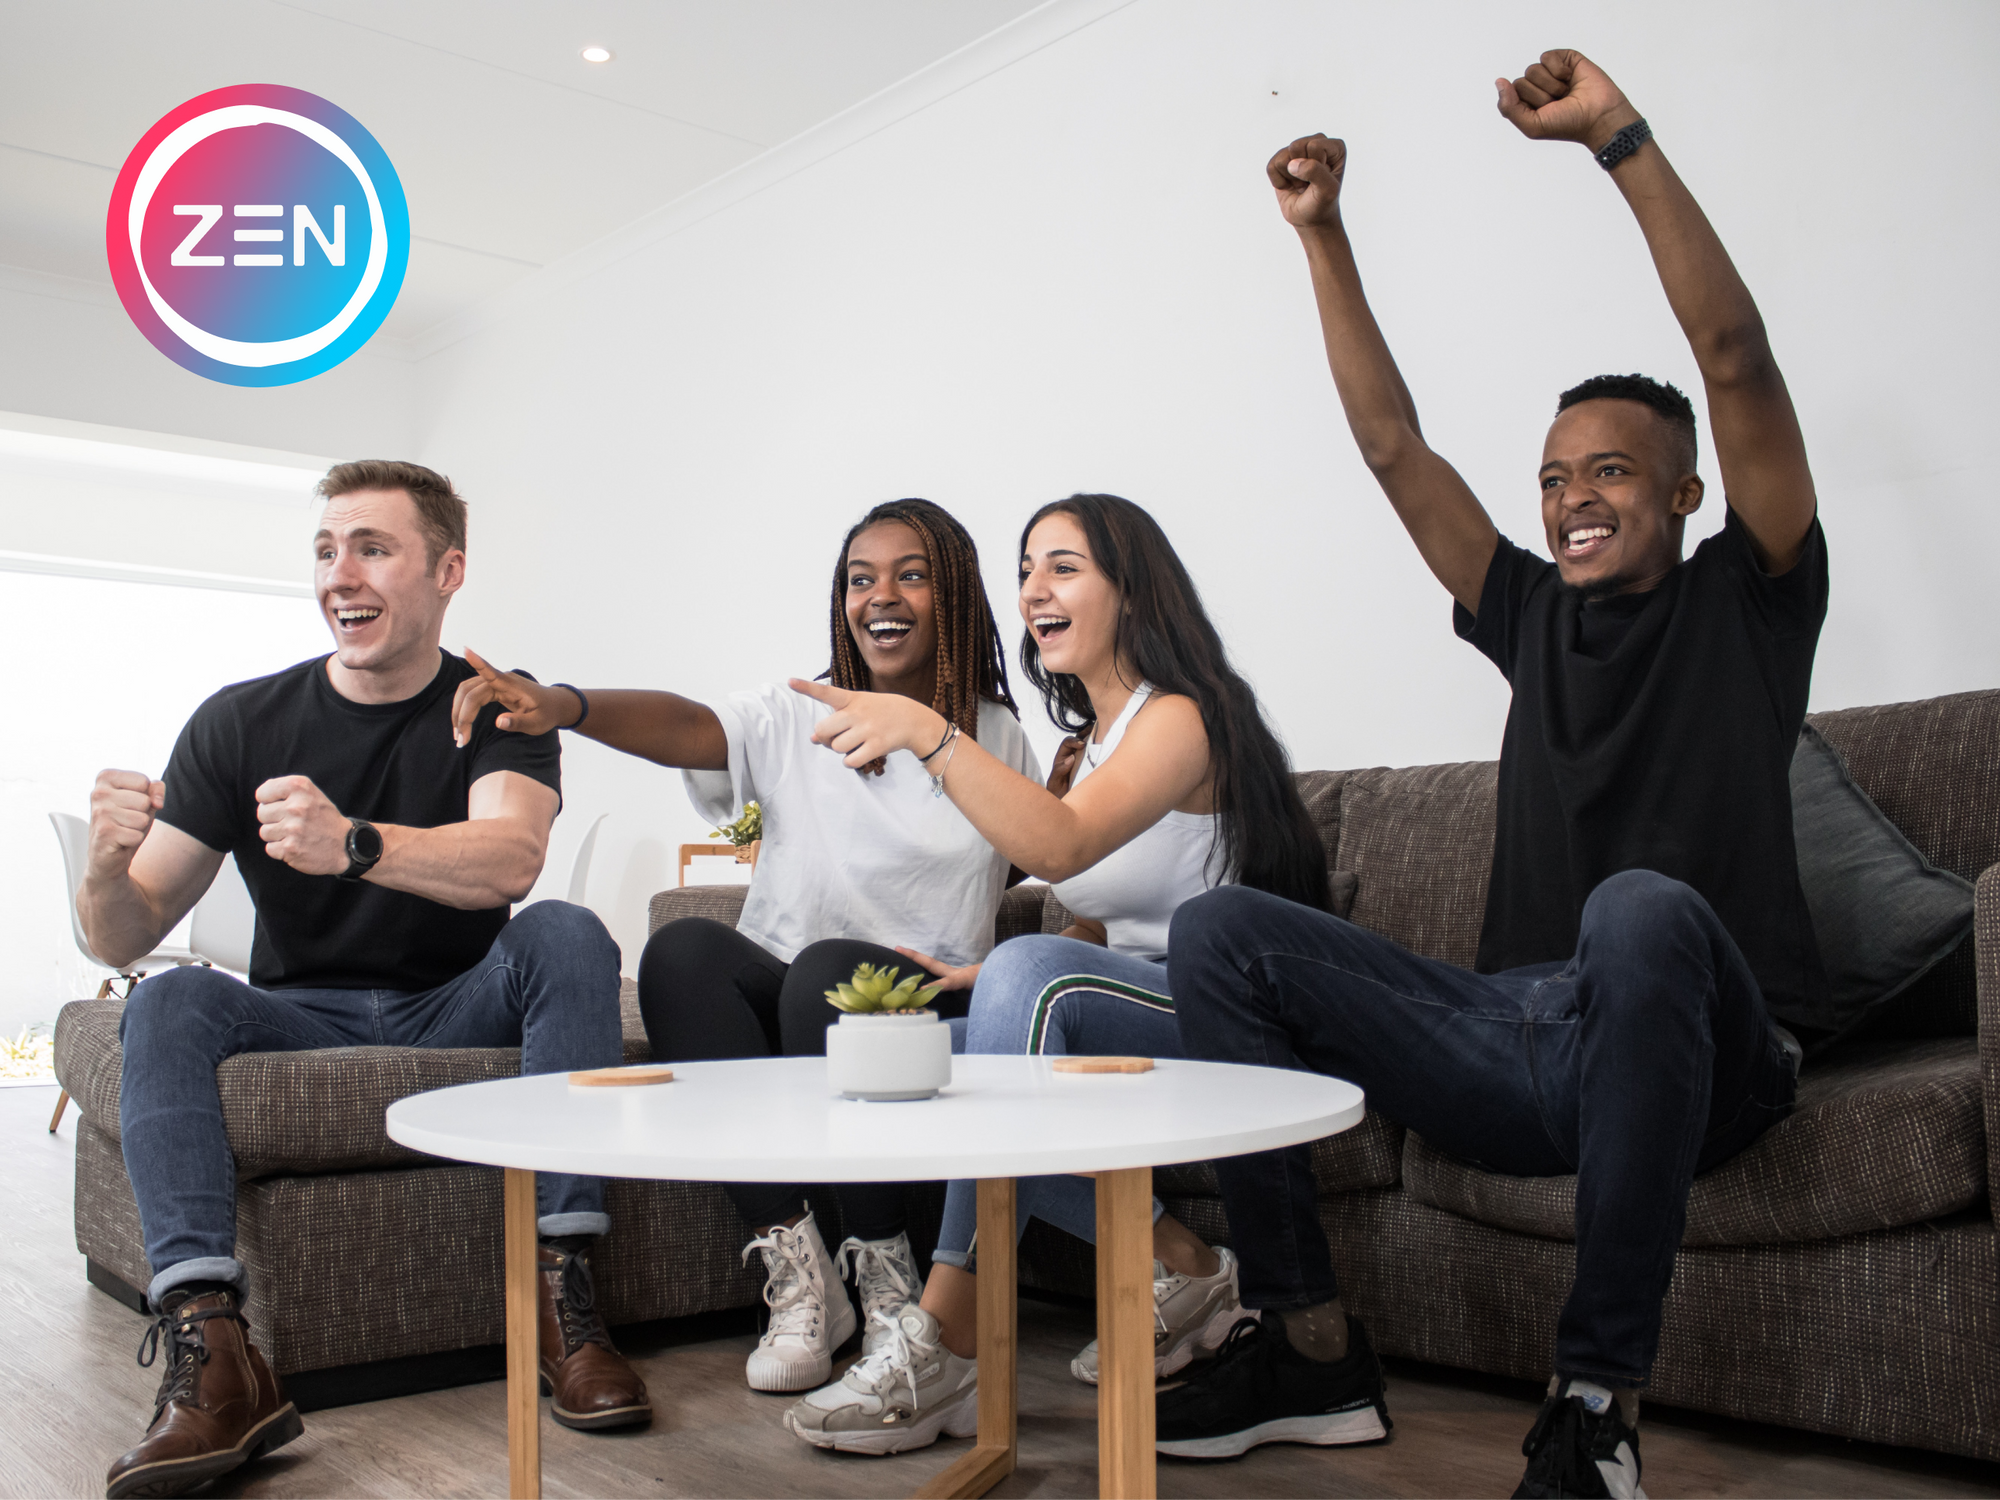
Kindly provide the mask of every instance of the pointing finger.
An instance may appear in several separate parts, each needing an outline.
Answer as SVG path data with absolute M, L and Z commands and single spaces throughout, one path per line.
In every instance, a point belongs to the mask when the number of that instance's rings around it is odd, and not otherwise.
M 794 677 L 790 679 L 788 684 L 793 690 L 834 708 L 844 707 L 854 694 L 829 684 L 811 681 Z
M 483 678 L 496 682 L 502 674 L 488 664 L 475 651 L 468 647 L 465 652 L 466 659 Z

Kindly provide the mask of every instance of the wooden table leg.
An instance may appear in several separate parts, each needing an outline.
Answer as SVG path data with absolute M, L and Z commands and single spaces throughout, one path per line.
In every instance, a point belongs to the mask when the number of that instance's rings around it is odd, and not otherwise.
M 509 1168 L 504 1171 L 504 1223 L 507 1399 L 509 1459 L 509 1493 L 513 1500 L 538 1500 L 541 1494 L 541 1466 L 539 1440 L 539 1407 L 536 1173 Z
M 983 1495 L 1015 1469 L 1017 1458 L 1017 1354 L 1016 1183 L 1014 1179 L 984 1179 L 977 1184 L 977 1353 L 979 1366 L 978 1431 L 976 1446 L 915 1492 L 919 1500 L 966 1500 Z
M 1100 1455 L 1099 1495 L 1123 1500 L 1152 1500 L 1156 1493 L 1154 1338 L 1155 1318 L 1152 1290 L 1152 1176 L 1150 1167 L 1102 1173 L 1097 1178 L 1097 1281 L 1099 1360 L 1098 1412 Z

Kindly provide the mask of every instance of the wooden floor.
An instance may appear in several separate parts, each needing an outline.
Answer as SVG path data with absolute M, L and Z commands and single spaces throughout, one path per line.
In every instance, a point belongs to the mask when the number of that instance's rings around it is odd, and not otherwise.
M 45 1132 L 54 1089 L 0 1088 L 0 1201 L 7 1206 L 0 1262 L 0 1496 L 101 1494 L 106 1465 L 141 1435 L 159 1374 L 134 1363 L 145 1320 L 86 1284 L 71 1225 L 73 1113 L 56 1137 Z M 824 1454 L 795 1440 L 778 1425 L 785 1400 L 749 1392 L 741 1375 L 753 1339 L 747 1313 L 741 1334 L 636 1353 L 659 1416 L 649 1431 L 588 1436 L 543 1423 L 547 1496 L 904 1496 L 965 1449 L 963 1441 L 886 1459 Z M 1395 1435 L 1383 1445 L 1342 1451 L 1273 1446 L 1221 1466 L 1162 1460 L 1161 1496 L 1461 1496 L 1510 1494 L 1521 1474 L 1519 1447 L 1540 1399 L 1529 1385 L 1392 1362 L 1388 1394 Z M 493 1496 L 506 1494 L 503 1386 L 490 1384 L 310 1413 L 302 1440 L 220 1482 L 212 1494 L 254 1496 Z M 1643 1424 L 1647 1488 L 1654 1496 L 2000 1496 L 2000 1467 L 1649 1407 Z M 1087 1496 L 1096 1494 L 1094 1392 L 1069 1378 L 1068 1360 L 1094 1333 L 1088 1311 L 1024 1300 L 1021 1311 L 1021 1469 L 993 1493 L 1000 1496 Z

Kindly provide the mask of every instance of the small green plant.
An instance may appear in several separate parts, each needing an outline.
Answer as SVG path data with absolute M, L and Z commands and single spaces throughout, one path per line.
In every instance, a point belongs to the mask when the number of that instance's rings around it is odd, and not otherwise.
M 23 1028 L 12 1042 L 0 1036 L 0 1078 L 11 1079 L 53 1078 L 53 1041 L 42 1025 Z
M 857 967 L 850 981 L 824 992 L 829 1003 L 843 1011 L 856 1014 L 915 1011 L 925 1007 L 941 988 L 941 982 L 918 987 L 922 974 L 915 974 L 897 984 L 898 968 L 878 969 L 864 962 Z
M 747 803 L 741 816 L 733 822 L 711 831 L 711 837 L 725 837 L 738 848 L 745 847 L 763 837 L 761 804 L 754 800 Z

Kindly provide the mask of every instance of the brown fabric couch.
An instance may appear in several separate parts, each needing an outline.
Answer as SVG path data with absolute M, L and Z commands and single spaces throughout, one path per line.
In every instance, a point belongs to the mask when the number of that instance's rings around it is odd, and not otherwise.
M 1696 1182 L 1650 1395 L 1678 1405 L 1853 1437 L 2000 1459 L 2000 1283 L 1993 1206 L 2000 1194 L 2000 952 L 2000 691 L 1814 715 L 1858 782 L 1929 860 L 1978 883 L 1975 936 L 1850 1040 L 1806 1062 L 1796 1112 L 1745 1153 Z M 220 1071 L 229 1130 L 242 1168 L 240 1252 L 252 1271 L 253 1315 L 280 1369 L 289 1373 L 500 1340 L 498 1174 L 417 1159 L 382 1136 L 381 1106 L 407 1092 L 514 1071 L 515 1054 L 368 1050 L 232 1059 Z M 1513 1179 L 1475 1171 L 1372 1112 L 1360 1127 L 1315 1146 L 1322 1216 L 1349 1299 L 1384 1353 L 1533 1379 L 1548 1374 L 1555 1320 L 1573 1268 L 1573 1178 Z M 1494 764 L 1304 773 L 1300 779 L 1349 917 L 1426 954 L 1469 965 L 1482 916 L 1493 829 Z M 613 1323 L 754 1304 L 759 1283 L 736 1265 L 743 1228 L 718 1190 L 700 1185 L 617 1183 L 601 1282 Z M 117 1141 L 116 1001 L 68 1006 L 57 1032 L 57 1072 L 79 1104 L 77 1240 L 98 1271 L 141 1285 L 146 1273 Z M 1095 1288 L 1088 1246 L 1036 1223 L 1023 1250 L 1025 1283 L 1086 1296 Z M 1228 1238 L 1212 1168 L 1196 1163 L 1157 1172 L 1156 1186 L 1180 1218 L 1218 1242 Z M 740 887 L 664 891 L 652 901 L 652 925 L 686 914 L 735 920 Z M 997 935 L 1060 930 L 1067 916 L 1041 886 L 1010 892 Z M 628 993 L 628 1055 L 636 1055 L 637 1023 Z

